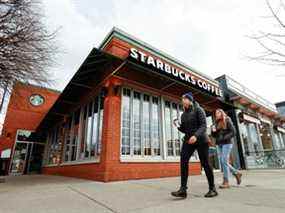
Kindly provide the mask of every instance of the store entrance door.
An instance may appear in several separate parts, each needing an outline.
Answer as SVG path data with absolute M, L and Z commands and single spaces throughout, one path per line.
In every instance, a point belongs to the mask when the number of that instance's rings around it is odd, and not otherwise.
M 10 174 L 13 175 L 33 174 L 37 174 L 41 172 L 41 168 L 43 156 L 44 148 L 44 144 L 37 143 L 33 142 L 17 142 L 15 146 L 11 167 Z

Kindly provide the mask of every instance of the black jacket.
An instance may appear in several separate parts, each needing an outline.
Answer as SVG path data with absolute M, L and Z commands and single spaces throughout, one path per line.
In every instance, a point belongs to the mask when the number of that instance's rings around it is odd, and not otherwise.
M 204 109 L 196 102 L 194 102 L 191 108 L 187 110 L 184 111 L 181 116 L 181 124 L 179 128 L 178 126 L 178 130 L 185 134 L 184 141 L 188 141 L 191 136 L 196 136 L 197 140 L 197 143 L 207 143 L 206 128 L 207 130 L 206 119 L 206 115 Z
M 236 134 L 236 130 L 233 124 L 231 119 L 228 117 L 226 121 L 227 122 L 226 127 L 226 129 L 217 129 L 216 132 L 213 132 L 212 130 L 212 136 L 216 139 L 216 143 L 217 145 L 230 144 L 232 143 L 232 139 Z

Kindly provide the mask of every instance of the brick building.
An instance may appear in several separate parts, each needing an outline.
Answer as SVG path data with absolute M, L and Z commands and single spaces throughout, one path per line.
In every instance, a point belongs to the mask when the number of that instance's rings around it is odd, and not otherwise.
M 172 124 L 173 119 L 177 118 L 183 110 L 180 101 L 181 94 L 192 90 L 196 100 L 207 110 L 207 122 L 210 126 L 212 122 L 212 111 L 218 107 L 227 109 L 227 104 L 223 103 L 223 95 L 218 82 L 138 39 L 118 29 L 114 28 L 106 37 L 98 49 L 94 48 L 61 94 L 38 128 L 38 132 L 47 133 L 47 145 L 43 170 L 43 174 L 51 174 L 78 177 L 102 181 L 109 181 L 144 178 L 154 178 L 179 175 L 179 158 L 182 135 Z M 190 174 L 201 174 L 201 169 L 197 154 L 190 161 Z M 218 167 L 217 158 L 213 158 L 214 164 Z
M 21 174 L 30 173 L 33 168 L 33 154 L 40 151 L 41 153 L 45 146 L 39 143 L 36 138 L 33 138 L 33 133 L 50 108 L 54 103 L 60 92 L 28 84 L 18 82 L 14 85 L 12 93 L 10 97 L 0 141 L 1 167 L 2 174 L 14 173 Z M 37 159 L 37 164 L 40 165 L 40 159 Z
M 231 158 L 236 167 L 245 169 L 260 168 L 285 168 L 285 157 L 284 153 L 285 141 L 284 116 L 280 115 L 272 104 L 250 91 L 245 87 L 227 76 L 221 76 L 215 80 L 197 71 L 180 61 L 142 41 L 114 27 L 98 48 L 94 48 L 87 57 L 61 94 L 56 91 L 20 83 L 15 85 L 9 104 L 3 130 L 3 134 L 0 140 L 1 163 L 2 173 L 17 174 L 23 174 L 40 172 L 45 174 L 69 176 L 107 182 L 121 180 L 178 176 L 180 171 L 179 158 L 183 135 L 173 126 L 173 120 L 180 117 L 182 112 L 181 95 L 191 90 L 194 97 L 205 110 L 207 116 L 208 134 L 213 123 L 212 113 L 215 109 L 220 108 L 224 109 L 234 122 L 238 133 L 235 139 L 234 147 Z M 201 166 L 196 152 L 190 161 L 190 174 L 195 175 L 201 174 Z M 217 150 L 211 146 L 210 162 L 216 170 L 220 169 Z

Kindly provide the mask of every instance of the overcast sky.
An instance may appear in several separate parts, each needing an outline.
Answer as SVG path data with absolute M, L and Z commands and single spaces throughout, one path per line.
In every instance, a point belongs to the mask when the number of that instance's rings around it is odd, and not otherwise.
M 264 18 L 268 13 L 264 0 L 252 0 L 248 1 L 234 0 L 182 0 L 176 1 L 172 0 L 134 0 L 43 0 L 45 13 L 49 27 L 53 29 L 61 27 L 58 37 L 58 44 L 64 52 L 58 59 L 58 66 L 51 69 L 55 82 L 54 87 L 62 91 L 65 86 L 88 54 L 92 47 L 97 47 L 114 25 L 142 40 L 180 60 L 200 71 L 214 78 L 224 74 L 228 75 L 245 85 L 252 90 L 272 102 L 276 102 L 285 100 L 284 86 L 285 82 L 285 67 L 270 66 L 246 60 L 245 56 L 257 54 L 258 46 L 251 40 L 246 37 L 260 30 L 270 30 L 273 22 L 268 18 Z

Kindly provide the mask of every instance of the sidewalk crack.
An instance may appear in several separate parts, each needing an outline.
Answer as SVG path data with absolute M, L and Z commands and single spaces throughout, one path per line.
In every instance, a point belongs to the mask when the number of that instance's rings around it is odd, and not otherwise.
M 115 210 L 103 203 L 91 197 L 91 196 L 86 193 L 82 192 L 77 189 L 74 188 L 70 186 L 68 186 L 69 189 L 78 194 L 97 204 L 113 213 L 119 213 L 119 212 Z

